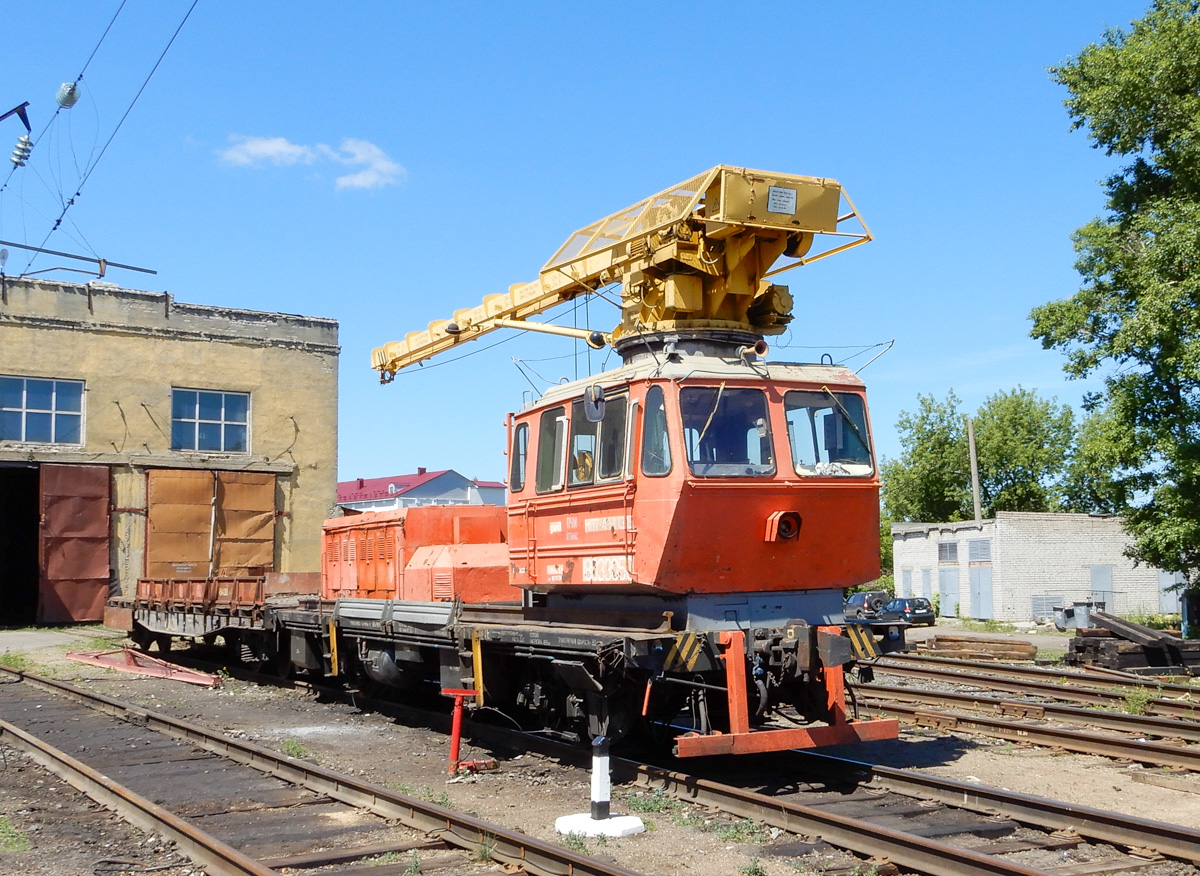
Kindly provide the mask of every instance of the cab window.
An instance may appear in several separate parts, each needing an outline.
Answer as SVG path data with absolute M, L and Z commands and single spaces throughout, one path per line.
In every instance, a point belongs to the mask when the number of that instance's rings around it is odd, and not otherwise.
M 585 414 L 585 402 L 580 398 L 572 403 L 571 417 L 571 434 L 568 476 L 568 486 L 576 486 L 618 478 L 623 475 L 626 431 L 627 401 L 626 396 L 609 396 L 605 401 L 603 421 L 597 423 L 589 422 Z
M 509 484 L 510 492 L 519 492 L 523 489 L 525 484 L 528 443 L 528 423 L 521 423 L 515 428 L 511 452 L 511 458 Z
M 731 388 L 722 383 L 718 386 L 690 386 L 680 389 L 680 402 L 688 464 L 693 474 L 702 477 L 730 477 L 769 476 L 776 471 L 769 425 L 767 399 L 762 390 L 747 388 Z
M 537 450 L 536 491 L 542 493 L 560 489 L 564 482 L 566 427 L 565 407 L 560 406 L 544 411 L 540 417 Z
M 668 426 L 663 392 L 661 386 L 653 385 L 648 390 L 645 399 L 643 421 L 641 462 L 642 472 L 649 476 L 665 476 L 671 472 L 672 464 L 668 432 Z
M 786 419 L 795 470 L 800 476 L 870 476 L 873 470 L 863 398 L 857 394 L 822 390 L 794 390 L 786 393 L 784 399 Z

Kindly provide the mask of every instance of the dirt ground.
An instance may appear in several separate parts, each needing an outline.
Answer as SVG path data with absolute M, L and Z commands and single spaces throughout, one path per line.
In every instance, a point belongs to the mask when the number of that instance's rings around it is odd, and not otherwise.
M 586 772 L 533 754 L 501 759 L 496 770 L 448 781 L 446 737 L 345 706 L 318 702 L 311 694 L 224 679 L 216 690 L 123 674 L 66 661 L 64 645 L 25 651 L 28 668 L 277 749 L 282 749 L 404 793 L 423 797 L 537 837 L 617 860 L 623 867 L 649 874 L 707 873 L 716 876 L 774 876 L 819 871 L 813 858 L 797 858 L 780 832 L 740 823 L 696 807 L 666 805 L 630 789 L 614 788 L 613 812 L 640 814 L 648 832 L 629 838 L 579 842 L 554 833 L 556 817 L 589 809 L 589 779 Z M 1200 828 L 1200 781 L 1190 792 L 1134 782 L 1140 768 L 1095 757 L 1068 754 L 942 732 L 906 730 L 897 742 L 870 744 L 836 752 L 880 763 Z M 70 874 L 137 873 L 143 864 L 169 865 L 168 849 L 108 815 L 9 751 L 0 770 L 0 873 Z M 125 870 L 93 865 L 106 856 L 136 862 Z M 29 845 L 28 851 L 8 851 L 6 831 Z M 467 745 L 463 758 L 493 756 Z M 164 876 L 182 876 L 189 869 L 171 868 Z M 823 864 L 853 866 L 853 857 Z

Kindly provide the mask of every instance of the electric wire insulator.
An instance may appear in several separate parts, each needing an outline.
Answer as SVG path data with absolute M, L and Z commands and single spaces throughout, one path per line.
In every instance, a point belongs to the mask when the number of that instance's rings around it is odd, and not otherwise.
M 61 85 L 56 94 L 55 100 L 59 107 L 64 109 L 68 109 L 74 106 L 78 102 L 79 94 L 76 84 L 72 82 L 68 82 Z
M 30 138 L 26 135 L 22 135 L 17 142 L 10 159 L 15 166 L 19 167 L 24 165 L 30 154 L 33 144 Z

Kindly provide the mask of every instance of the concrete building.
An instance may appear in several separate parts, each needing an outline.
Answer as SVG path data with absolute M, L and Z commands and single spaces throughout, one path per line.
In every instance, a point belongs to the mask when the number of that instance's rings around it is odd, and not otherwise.
M 1122 615 L 1178 611 L 1179 592 L 1170 590 L 1176 576 L 1147 566 L 1137 567 L 1123 554 L 1130 542 L 1119 517 L 1080 514 L 999 512 L 994 519 L 951 523 L 901 523 L 892 525 L 896 595 L 937 598 L 941 615 L 1022 622 L 1052 616 L 1054 607 L 1085 601 L 1104 603 L 1106 611 Z
M 138 577 L 184 577 L 319 570 L 321 522 L 336 506 L 338 323 L 327 319 L 184 304 L 165 294 L 127 290 L 95 281 L 88 285 L 6 279 L 0 286 L 0 557 L 0 623 L 99 619 L 109 596 L 134 594 Z
M 349 511 L 377 511 L 424 505 L 475 504 L 505 505 L 507 489 L 503 483 L 471 480 L 453 470 L 429 471 L 422 467 L 412 474 L 338 482 L 338 505 Z

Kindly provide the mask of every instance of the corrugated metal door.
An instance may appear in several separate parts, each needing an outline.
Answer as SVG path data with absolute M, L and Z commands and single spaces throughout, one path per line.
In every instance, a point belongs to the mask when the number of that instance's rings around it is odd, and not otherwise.
M 215 491 L 215 473 L 207 470 L 149 470 L 147 474 L 147 491 L 146 576 L 152 578 L 173 578 L 208 577 L 212 550 Z
M 38 622 L 102 621 L 111 578 L 109 514 L 110 502 L 110 475 L 108 466 L 63 465 L 43 464 L 40 468 L 39 594 L 37 616 Z
M 218 472 L 216 490 L 216 529 L 214 543 L 214 566 L 222 574 L 248 574 L 256 570 L 271 571 L 273 567 L 275 528 L 275 478 L 273 474 L 239 472 Z
M 275 476 L 271 474 L 198 470 L 150 470 L 148 474 L 148 496 L 146 554 L 146 576 L 153 578 L 208 577 L 214 575 L 246 574 L 250 570 L 273 570 L 275 514 Z
M 959 601 L 958 586 L 958 570 L 956 566 L 951 568 L 940 568 L 938 576 L 939 592 L 939 615 L 943 617 L 955 617 Z

